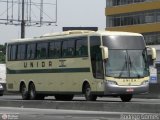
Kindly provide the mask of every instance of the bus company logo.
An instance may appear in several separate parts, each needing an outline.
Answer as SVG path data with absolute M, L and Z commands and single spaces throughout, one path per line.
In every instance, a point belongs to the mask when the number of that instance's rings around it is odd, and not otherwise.
M 66 67 L 65 62 L 67 60 L 59 60 L 60 64 L 59 67 Z
M 136 82 L 136 79 L 123 79 L 123 82 L 130 82 L 128 83 L 132 82 Z

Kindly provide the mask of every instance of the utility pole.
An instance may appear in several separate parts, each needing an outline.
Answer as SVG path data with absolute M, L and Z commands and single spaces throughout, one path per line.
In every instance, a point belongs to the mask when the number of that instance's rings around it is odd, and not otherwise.
M 24 12 L 25 9 L 24 6 L 25 8 L 24 1 L 25 0 L 22 0 L 22 14 L 21 27 L 21 38 L 25 38 L 25 25 L 24 14 L 25 10 Z

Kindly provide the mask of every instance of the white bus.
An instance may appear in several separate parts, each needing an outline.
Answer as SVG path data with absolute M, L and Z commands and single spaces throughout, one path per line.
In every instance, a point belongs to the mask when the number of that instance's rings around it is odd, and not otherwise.
M 7 69 L 7 87 L 8 91 L 13 92 L 21 92 L 22 96 L 22 99 L 44 99 L 44 97 L 52 95 L 55 96 L 56 100 L 72 100 L 75 94 L 84 94 L 87 101 L 94 101 L 97 97 L 108 96 L 120 96 L 122 101 L 130 101 L 133 94 L 145 93 L 148 92 L 149 74 L 149 69 L 147 57 L 147 50 L 145 42 L 143 37 L 141 34 L 133 33 L 122 32 L 98 31 L 97 32 L 91 31 L 74 31 L 68 31 L 60 33 L 48 34 L 36 38 L 26 39 L 19 39 L 8 43 L 7 46 L 6 65 Z M 155 49 L 152 49 L 152 58 L 155 59 L 156 55 Z

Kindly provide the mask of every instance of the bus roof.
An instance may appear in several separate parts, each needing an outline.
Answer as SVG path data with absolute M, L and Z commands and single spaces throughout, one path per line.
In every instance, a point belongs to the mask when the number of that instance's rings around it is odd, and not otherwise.
M 59 38 L 70 37 L 83 36 L 87 35 L 85 36 L 91 36 L 96 35 L 96 36 L 98 35 L 103 36 L 103 35 L 110 36 L 114 35 L 115 36 L 142 36 L 141 34 L 137 33 L 127 32 L 111 31 L 98 31 L 82 30 L 74 30 L 70 31 L 66 31 L 57 33 L 50 33 L 42 35 L 42 36 L 30 38 L 19 39 L 15 39 L 7 43 L 13 43 L 17 42 L 15 43 L 24 42 L 29 42 L 35 40 L 33 41 L 48 40 L 55 38 L 55 39 L 57 38 L 61 39 Z

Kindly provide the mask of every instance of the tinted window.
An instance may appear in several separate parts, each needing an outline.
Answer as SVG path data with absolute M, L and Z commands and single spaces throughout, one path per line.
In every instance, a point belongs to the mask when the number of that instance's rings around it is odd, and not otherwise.
M 34 48 L 36 48 L 36 44 L 34 43 L 30 43 L 32 44 L 28 44 L 27 47 L 27 59 L 34 59 L 35 57 L 35 53 L 36 49 Z
M 88 55 L 88 51 L 87 38 L 80 38 L 82 39 L 78 39 L 76 42 L 76 56 L 87 56 Z
M 10 51 L 11 55 L 11 60 L 16 60 L 16 55 L 17 49 L 17 45 L 12 45 L 11 48 L 11 53 Z
M 54 58 L 55 52 L 55 42 L 50 42 L 49 45 L 49 58 Z
M 19 60 L 24 60 L 25 59 L 26 45 L 22 44 L 20 45 L 18 45 L 17 58 Z
M 38 59 L 42 59 L 47 58 L 48 54 L 48 43 L 45 43 L 41 42 L 43 43 L 38 43 L 37 46 L 37 52 L 36 50 L 37 54 L 37 57 Z
M 103 76 L 103 66 L 102 55 L 100 47 L 101 43 L 100 42 L 100 37 L 98 36 L 92 36 L 94 37 L 90 37 L 90 48 L 91 60 L 92 68 L 93 76 L 96 78 L 103 78 L 104 74 Z
M 61 41 L 53 41 L 55 42 L 50 42 L 49 45 L 49 58 L 60 58 L 61 56 Z
M 67 41 L 63 41 L 62 48 L 62 56 L 65 57 L 71 57 L 75 55 L 75 41 L 73 40 L 65 40 Z
M 8 52 L 7 50 L 8 54 L 7 53 L 8 60 L 11 60 L 11 45 L 8 45 Z
M 61 57 L 61 42 L 55 42 L 55 49 L 54 54 L 55 52 L 55 58 L 57 58 Z

